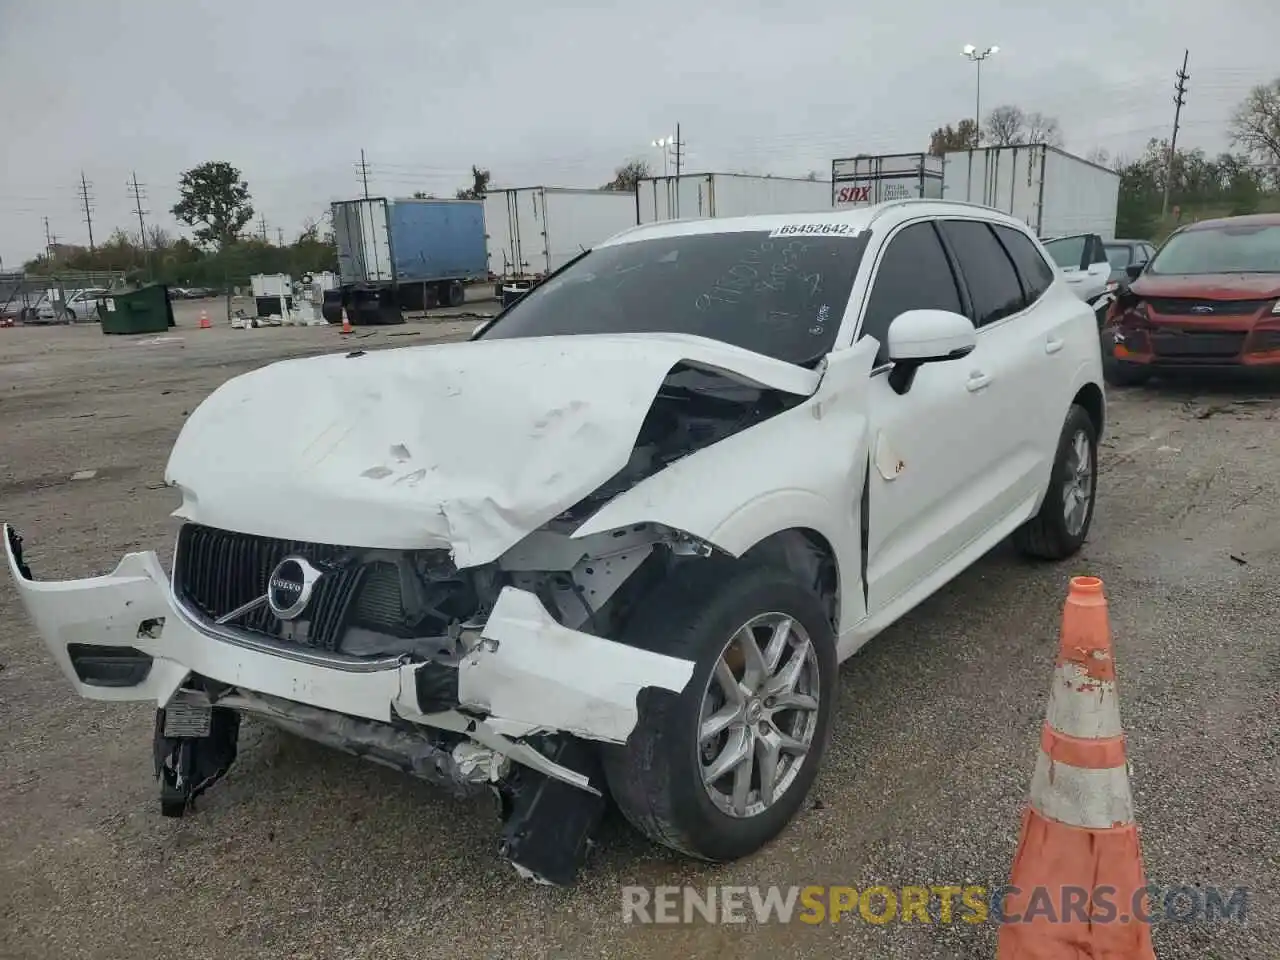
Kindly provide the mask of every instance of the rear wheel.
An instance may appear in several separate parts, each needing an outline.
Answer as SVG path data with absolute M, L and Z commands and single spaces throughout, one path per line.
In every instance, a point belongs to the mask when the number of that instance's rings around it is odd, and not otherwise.
M 735 860 L 755 852 L 781 832 L 800 809 L 816 775 L 829 735 L 835 690 L 836 659 L 834 633 L 818 597 L 782 569 L 709 560 L 659 586 L 624 633 L 626 643 L 695 662 L 692 677 L 682 694 L 648 688 L 639 699 L 639 721 L 625 745 L 603 750 L 606 775 L 616 803 L 628 820 L 650 839 L 692 856 L 713 861 Z
M 1040 511 L 1014 533 L 1014 542 L 1022 553 L 1039 559 L 1063 560 L 1077 553 L 1087 537 L 1093 516 L 1096 493 L 1097 427 L 1083 407 L 1073 404 L 1069 411 L 1059 438 L 1050 480 Z

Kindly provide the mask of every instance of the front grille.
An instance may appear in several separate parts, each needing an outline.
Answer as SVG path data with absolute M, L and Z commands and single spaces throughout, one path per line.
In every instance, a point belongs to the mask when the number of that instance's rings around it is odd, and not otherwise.
M 1232 358 L 1240 354 L 1246 336 L 1244 332 L 1169 330 L 1153 329 L 1150 334 L 1152 349 L 1157 356 L 1175 357 Z
M 175 585 L 181 599 L 195 612 L 211 622 L 264 595 L 271 572 L 287 556 L 300 556 L 326 573 L 317 583 L 308 606 L 295 620 L 285 622 L 276 617 L 265 603 L 227 625 L 320 650 L 336 651 L 342 638 L 351 605 L 365 571 L 348 548 L 261 537 L 186 523 L 181 530 L 175 556 Z
M 1210 317 L 1233 316 L 1252 316 L 1260 310 L 1273 304 L 1274 299 L 1258 300 L 1208 300 L 1200 298 L 1158 298 L 1144 298 L 1151 310 L 1158 314 L 1173 316 L 1199 316 Z

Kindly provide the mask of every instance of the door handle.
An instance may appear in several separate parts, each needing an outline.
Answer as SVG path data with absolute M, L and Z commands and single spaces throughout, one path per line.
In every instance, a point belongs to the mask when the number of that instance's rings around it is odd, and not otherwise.
M 1064 339 L 1050 338 L 1045 342 L 1045 350 L 1046 354 L 1054 354 L 1058 352 L 1064 347 L 1065 343 Z
M 984 374 L 978 371 L 973 371 L 966 382 L 966 388 L 970 393 L 982 390 L 990 384 L 992 379 L 989 375 Z

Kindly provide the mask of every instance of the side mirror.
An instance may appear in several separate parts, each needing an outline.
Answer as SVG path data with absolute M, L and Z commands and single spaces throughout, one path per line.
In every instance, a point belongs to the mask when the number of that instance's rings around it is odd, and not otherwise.
M 926 309 L 907 311 L 895 318 L 890 325 L 887 336 L 888 357 L 893 364 L 889 380 L 896 392 L 903 395 L 909 388 L 919 367 L 925 364 L 960 359 L 971 353 L 977 346 L 976 328 L 968 318 L 950 311 Z
M 1136 280 L 1140 275 L 1147 264 L 1147 261 L 1139 261 L 1126 266 L 1125 272 L 1129 280 Z

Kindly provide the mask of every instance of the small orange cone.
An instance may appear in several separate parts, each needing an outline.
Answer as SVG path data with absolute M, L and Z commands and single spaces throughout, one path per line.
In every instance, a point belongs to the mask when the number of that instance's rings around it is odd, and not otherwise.
M 1148 921 L 1156 908 L 1145 895 L 1146 883 L 1128 778 L 1126 752 L 1118 702 L 1110 628 L 1102 581 L 1093 577 L 1073 577 L 1064 610 L 1060 645 L 1038 755 L 1011 875 L 1010 888 L 999 910 L 998 960 L 1073 960 L 1085 956 L 1102 960 L 1155 960 Z
M 212 328 L 212 324 L 206 310 L 202 309 L 200 314 L 199 323 L 199 329 L 208 329 Z
M 347 309 L 343 308 L 342 315 L 343 320 L 342 323 L 341 334 L 350 334 L 353 332 L 353 328 L 346 310 Z

